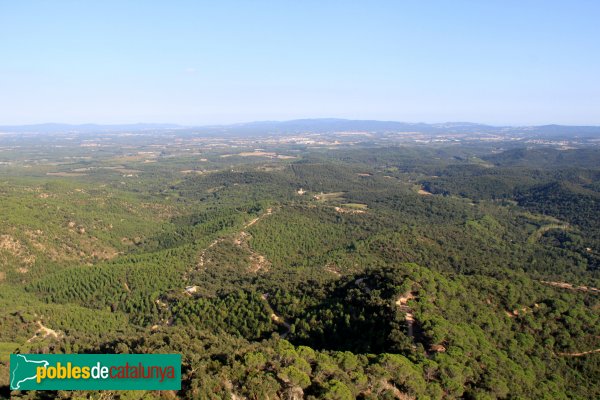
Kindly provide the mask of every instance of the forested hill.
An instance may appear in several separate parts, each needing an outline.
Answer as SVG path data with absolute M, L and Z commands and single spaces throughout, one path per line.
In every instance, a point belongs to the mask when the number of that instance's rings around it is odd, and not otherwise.
M 599 171 L 594 150 L 553 151 L 542 147 L 497 153 L 497 147 L 442 146 L 356 147 L 241 142 L 232 148 L 218 142 L 189 142 L 157 151 L 103 148 L 86 154 L 79 145 L 38 155 L 38 163 L 4 165 L 0 175 L 0 395 L 16 398 L 77 398 L 302 399 L 600 399 L 600 248 Z M 8 353 L 182 353 L 182 390 L 177 392 L 9 392 L 7 358 Z
M 550 147 L 541 147 L 539 148 L 519 148 L 510 150 L 484 157 L 485 160 L 495 165 L 504 167 L 513 166 L 533 168 L 554 168 L 583 168 L 600 169 L 600 148 L 589 148 L 560 150 Z

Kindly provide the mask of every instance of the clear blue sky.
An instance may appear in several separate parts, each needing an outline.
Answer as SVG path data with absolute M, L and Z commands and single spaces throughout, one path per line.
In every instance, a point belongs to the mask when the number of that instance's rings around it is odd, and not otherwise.
M 34 1 L 0 0 L 0 124 L 55 122 L 82 123 L 172 122 L 186 124 L 226 123 L 255 120 L 327 117 L 383 119 L 416 122 L 470 121 L 498 124 L 600 124 L 600 1 L 458 1 L 336 1 L 332 0 L 226 1 Z

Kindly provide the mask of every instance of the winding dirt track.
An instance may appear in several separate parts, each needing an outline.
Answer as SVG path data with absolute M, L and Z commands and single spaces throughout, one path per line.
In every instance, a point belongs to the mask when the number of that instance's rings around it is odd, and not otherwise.
M 289 323 L 285 321 L 282 317 L 273 312 L 271 315 L 271 319 L 278 324 L 283 326 L 286 328 L 286 332 L 285 332 L 279 336 L 283 339 L 284 339 L 288 336 L 291 330 L 291 327 Z
M 395 303 L 399 310 L 405 313 L 405 320 L 407 324 L 407 333 L 409 337 L 414 337 L 414 327 L 415 321 L 414 316 L 411 309 L 407 304 L 409 300 L 414 298 L 413 293 L 409 292 L 406 294 L 401 296 L 397 299 Z
M 59 338 L 62 334 L 58 332 L 43 325 L 41 321 L 39 320 L 35 322 L 37 324 L 39 329 L 38 329 L 33 337 L 27 340 L 27 343 L 31 343 L 34 340 L 39 338 L 44 339 L 50 336 L 55 338 Z M 43 335 L 37 335 L 41 333 Z
M 265 217 L 270 215 L 274 212 L 272 208 L 268 208 L 265 213 L 253 219 L 244 225 L 241 231 L 235 235 L 238 238 L 233 240 L 238 242 L 237 243 L 241 244 L 241 241 L 249 234 L 244 231 L 258 222 Z M 207 247 L 202 251 L 199 258 L 199 262 L 197 263 L 196 268 L 198 270 L 204 267 L 205 261 L 205 255 L 207 251 L 224 240 L 226 238 L 222 237 L 217 239 L 216 239 Z
M 600 348 L 596 349 L 583 352 L 569 353 L 558 353 L 558 355 L 562 356 L 579 357 L 595 353 L 600 353 Z
M 578 286 L 565 282 L 561 282 L 545 281 L 541 280 L 538 282 L 540 282 L 547 285 L 565 289 L 578 291 L 589 292 L 593 293 L 600 294 L 600 289 L 592 287 L 584 286 Z

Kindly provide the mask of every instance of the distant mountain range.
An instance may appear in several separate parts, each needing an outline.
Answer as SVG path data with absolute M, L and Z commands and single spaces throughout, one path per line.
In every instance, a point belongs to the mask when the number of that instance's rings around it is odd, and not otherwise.
M 199 126 L 185 126 L 174 124 L 126 124 L 112 125 L 90 124 L 75 125 L 54 123 L 31 125 L 7 126 L 0 126 L 0 132 L 25 133 L 64 133 L 68 132 L 89 133 L 116 132 L 135 132 L 169 130 L 180 130 L 187 133 L 197 133 L 211 135 L 237 135 L 244 136 L 249 135 L 278 134 L 325 133 L 351 131 L 364 131 L 376 133 L 407 132 L 419 132 L 429 134 L 475 133 L 490 134 L 509 134 L 546 137 L 600 137 L 600 126 L 577 126 L 555 125 L 527 126 L 494 126 L 469 122 L 425 123 L 412 123 L 392 121 L 364 120 L 356 120 L 325 118 L 323 119 L 302 119 L 286 121 L 263 121 L 223 125 Z
M 260 134 L 287 134 L 313 132 L 318 133 L 353 131 L 366 131 L 375 133 L 404 132 L 418 132 L 430 134 L 475 133 L 485 133 L 524 134 L 528 136 L 558 137 L 565 136 L 596 137 L 600 136 L 600 126 L 576 126 L 554 125 L 532 126 L 494 126 L 469 122 L 425 123 L 412 123 L 392 121 L 335 119 L 301 119 L 288 121 L 267 121 L 253 122 L 229 125 L 198 127 L 194 129 L 198 131 L 209 133 L 221 132 L 231 134 L 247 135 Z

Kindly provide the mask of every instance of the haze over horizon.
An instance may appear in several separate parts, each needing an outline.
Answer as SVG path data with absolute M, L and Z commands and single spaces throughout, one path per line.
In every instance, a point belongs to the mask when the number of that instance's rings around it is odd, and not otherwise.
M 205 128 L 215 126 L 232 127 L 237 125 L 268 124 L 283 124 L 304 121 L 312 121 L 316 122 L 323 121 L 368 122 L 435 126 L 448 124 L 482 126 L 488 126 L 494 128 L 509 128 L 553 126 L 570 127 L 600 127 L 600 124 L 556 124 L 551 122 L 540 124 L 490 124 L 473 121 L 409 121 L 366 119 L 338 118 L 332 117 L 323 117 L 319 118 L 299 118 L 283 120 L 251 120 L 227 123 L 199 124 L 182 124 L 170 122 L 146 122 L 142 121 L 130 122 L 98 123 L 93 121 L 77 123 L 51 121 L 27 124 L 4 124 L 0 120 L 0 128 L 9 127 L 46 126 L 97 126 L 102 127 L 135 126 L 154 126 L 167 128 Z
M 425 4 L 386 1 L 370 4 L 308 2 L 279 4 L 269 2 L 202 4 L 186 1 L 170 4 L 107 1 L 100 4 L 59 1 L 51 2 L 13 2 L 0 4 L 0 125 L 16 125 L 54 122 L 77 124 L 172 123 L 190 126 L 320 117 L 435 123 L 446 121 L 466 121 L 494 125 L 600 125 L 600 82 L 599 3 L 588 1 L 566 3 L 551 1 L 484 3 L 437 1 Z

